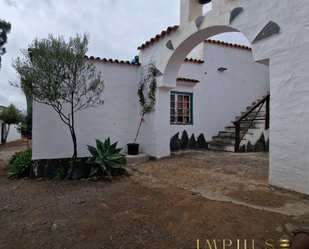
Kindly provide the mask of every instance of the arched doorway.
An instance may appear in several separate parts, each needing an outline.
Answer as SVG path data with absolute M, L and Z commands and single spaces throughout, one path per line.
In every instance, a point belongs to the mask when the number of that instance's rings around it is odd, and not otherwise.
M 295 0 L 287 3 L 277 0 L 271 2 L 266 0 L 253 2 L 240 0 L 230 1 L 212 0 L 212 10 L 203 15 L 202 8 L 198 6 L 198 0 L 181 0 L 181 7 L 187 8 L 181 13 L 181 20 L 179 28 L 147 51 L 146 60 L 154 59 L 157 67 L 163 74 L 158 80 L 160 102 L 157 106 L 152 129 L 153 137 L 152 142 L 156 157 L 168 156 L 169 147 L 168 129 L 165 125 L 169 123 L 169 110 L 165 107 L 169 102 L 169 93 L 176 85 L 177 74 L 183 60 L 190 50 L 201 41 L 217 34 L 232 31 L 241 31 L 248 39 L 252 46 L 254 60 L 270 64 L 270 91 L 271 95 L 270 116 L 270 167 L 269 182 L 274 185 L 294 190 L 308 194 L 309 185 L 308 180 L 309 175 L 308 166 L 309 162 L 308 151 L 308 125 L 309 121 L 308 108 L 308 78 L 307 73 L 309 64 L 304 62 L 309 60 L 307 44 L 304 38 L 304 33 L 309 17 L 303 10 L 309 6 L 309 2 L 304 0 L 295 4 Z

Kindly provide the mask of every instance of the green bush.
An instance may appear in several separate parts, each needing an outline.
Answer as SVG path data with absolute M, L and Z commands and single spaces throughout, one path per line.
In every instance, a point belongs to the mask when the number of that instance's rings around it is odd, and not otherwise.
M 65 174 L 65 170 L 62 166 L 61 168 L 59 168 L 53 172 L 54 174 L 54 179 L 60 179 L 64 178 Z
M 11 157 L 9 161 L 10 167 L 9 171 L 7 173 L 9 179 L 19 178 L 23 176 L 27 173 L 29 173 L 30 168 L 31 164 L 32 152 L 32 148 L 29 148 L 23 151 L 17 152 Z
M 98 170 L 102 167 L 103 170 L 107 173 L 110 178 L 112 178 L 111 171 L 112 168 L 120 168 L 123 164 L 122 157 L 123 159 L 124 155 L 118 153 L 123 149 L 119 148 L 116 149 L 117 143 L 117 142 L 111 145 L 110 142 L 110 138 L 107 139 L 105 139 L 104 143 L 98 139 L 96 139 L 96 146 L 97 148 L 87 145 L 89 152 L 94 156 L 90 158 L 89 158 L 86 163 L 93 164 L 91 171 L 89 176 L 90 176 L 98 172 Z

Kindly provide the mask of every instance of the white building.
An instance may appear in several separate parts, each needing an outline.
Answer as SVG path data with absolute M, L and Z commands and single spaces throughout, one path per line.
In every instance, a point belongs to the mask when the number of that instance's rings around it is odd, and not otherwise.
M 15 125 L 11 125 L 10 128 L 6 143 L 10 142 L 17 141 L 15 140 L 21 139 L 21 132 L 20 134 L 17 130 L 17 126 Z M 0 142 L 5 136 L 6 132 L 8 128 L 8 125 L 6 124 L 0 119 L 0 128 L 1 134 L 0 132 L 1 137 L 0 138 Z M 5 106 L 0 106 L 0 112 L 1 114 L 2 110 L 6 108 Z
M 89 57 L 105 78 L 105 92 L 106 104 L 100 109 L 89 109 L 76 114 L 78 149 L 78 156 L 89 156 L 86 144 L 94 144 L 94 138 L 104 139 L 110 137 L 112 141 L 118 141 L 118 145 L 126 152 L 126 144 L 133 142 L 140 119 L 137 89 L 142 69 L 152 62 L 163 75 L 156 77 L 158 83 L 156 111 L 146 116 L 137 142 L 140 143 L 140 150 L 158 158 L 170 155 L 170 139 L 175 133 L 184 131 L 197 136 L 202 132 L 208 141 L 253 102 L 270 91 L 270 124 L 269 135 L 270 153 L 269 182 L 274 185 L 309 194 L 309 141 L 308 137 L 309 125 L 309 76 L 308 28 L 309 18 L 306 11 L 309 7 L 309 2 L 305 0 L 283 2 L 279 0 L 268 1 L 222 0 L 213 0 L 212 11 L 202 14 L 203 6 L 196 0 L 181 0 L 181 12 L 180 25 L 171 27 L 140 47 L 140 64 Z M 68 129 L 50 107 L 34 103 L 33 110 L 33 159 L 70 157 L 72 153 L 72 143 Z M 228 45 L 204 41 L 216 34 L 234 31 L 242 32 L 250 42 L 252 51 L 247 48 L 238 48 Z M 188 116 L 182 118 L 182 124 L 175 124 L 171 112 L 171 99 L 179 96 L 185 97 L 192 107 Z M 200 43 L 204 44 L 202 60 L 193 62 L 185 60 L 190 51 Z M 217 71 L 220 67 L 228 69 L 224 71 Z

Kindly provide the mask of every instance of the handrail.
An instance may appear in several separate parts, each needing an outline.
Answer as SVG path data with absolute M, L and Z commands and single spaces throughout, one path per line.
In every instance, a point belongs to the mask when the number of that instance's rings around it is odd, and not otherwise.
M 264 103 L 266 102 L 266 106 L 265 125 L 265 129 L 266 131 L 269 127 L 269 108 L 270 94 L 267 94 L 267 95 L 253 106 L 237 119 L 233 122 L 235 126 L 235 152 L 239 152 L 239 147 L 240 143 L 243 139 L 246 133 L 249 129 L 254 121 L 257 120 L 262 120 L 260 119 L 256 119 L 256 117 L 258 114 Z M 257 108 L 258 106 L 259 108 L 257 112 L 253 118 L 251 119 L 250 120 L 251 121 L 241 138 L 240 137 L 240 124 L 243 120 L 245 118 Z M 250 121 L 249 120 L 245 120 L 248 121 Z

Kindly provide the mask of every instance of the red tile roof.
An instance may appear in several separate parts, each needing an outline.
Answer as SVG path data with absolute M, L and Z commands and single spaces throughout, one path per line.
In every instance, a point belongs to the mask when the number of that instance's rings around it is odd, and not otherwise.
M 198 63 L 204 63 L 204 61 L 203 60 L 199 60 L 191 58 L 185 58 L 185 61 L 193 62 Z
M 218 40 L 214 40 L 208 39 L 203 42 L 214 43 L 220 45 L 232 47 L 246 50 L 250 50 L 251 52 L 251 48 L 247 46 L 235 44 L 224 42 Z
M 200 81 L 195 79 L 181 78 L 179 78 L 178 76 L 177 81 L 184 81 L 192 83 L 199 83 Z
M 145 49 L 146 48 L 157 41 L 162 38 L 166 35 L 170 34 L 172 31 L 177 30 L 177 28 L 180 26 L 176 25 L 175 26 L 171 27 L 173 26 L 168 27 L 166 31 L 162 31 L 161 34 L 157 34 L 156 36 L 152 38 L 148 41 L 137 48 L 139 50 Z
M 133 62 L 120 60 L 120 61 L 116 59 L 117 60 L 103 58 L 91 56 L 89 57 L 86 55 L 83 57 L 88 60 L 93 60 L 101 62 L 108 62 L 120 64 L 136 65 L 141 65 L 141 63 L 137 63 Z

